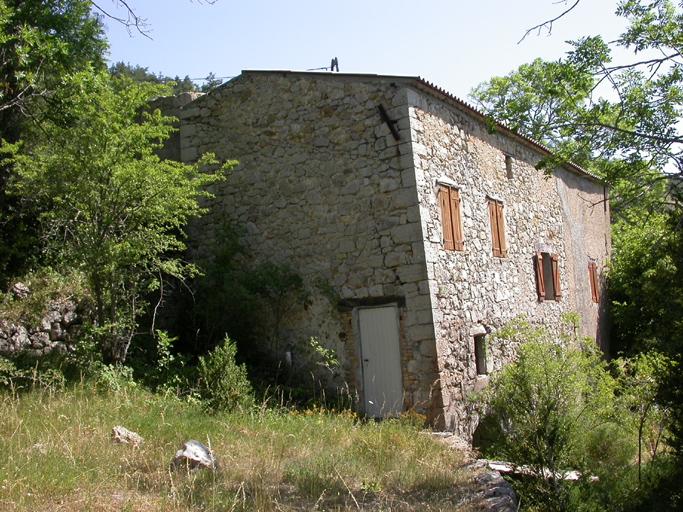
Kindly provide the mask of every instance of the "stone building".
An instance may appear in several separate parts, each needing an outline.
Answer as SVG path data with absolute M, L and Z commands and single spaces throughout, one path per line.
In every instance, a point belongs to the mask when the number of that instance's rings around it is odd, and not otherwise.
M 507 322 L 519 316 L 555 328 L 564 312 L 580 315 L 580 332 L 602 344 L 606 340 L 602 270 L 610 254 L 609 213 L 606 187 L 594 176 L 570 164 L 547 175 L 533 166 L 550 153 L 546 148 L 499 125 L 492 126 L 479 111 L 420 78 L 353 74 L 276 71 L 247 71 L 215 90 L 185 105 L 180 114 L 180 156 L 184 162 L 192 162 L 205 152 L 214 152 L 219 159 L 237 159 L 239 164 L 226 181 L 213 187 L 215 197 L 206 204 L 211 212 L 188 228 L 190 253 L 201 260 L 216 234 L 212 227 L 226 219 L 245 230 L 244 242 L 256 261 L 286 264 L 302 276 L 311 294 L 310 305 L 288 327 L 286 334 L 294 345 L 314 335 L 321 345 L 337 351 L 347 384 L 358 392 L 361 408 L 374 417 L 411 410 L 426 414 L 435 425 L 470 437 L 478 419 L 468 410 L 466 394 L 487 381 L 487 374 L 513 357 L 513 350 L 493 344 L 490 336 Z

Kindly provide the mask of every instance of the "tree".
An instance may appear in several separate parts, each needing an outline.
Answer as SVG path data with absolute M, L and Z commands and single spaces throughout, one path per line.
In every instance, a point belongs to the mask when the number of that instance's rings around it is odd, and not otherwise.
M 0 81 L 0 138 L 13 143 L 20 139 L 28 121 L 56 120 L 63 110 L 57 100 L 56 92 L 61 86 L 62 77 L 68 74 L 92 68 L 102 70 L 105 66 L 104 55 L 107 49 L 102 26 L 98 17 L 90 13 L 90 3 L 86 0 L 0 0 L 0 60 L 1 66 Z
M 657 399 L 659 382 L 666 378 L 667 374 L 672 371 L 671 361 L 654 350 L 647 353 L 639 353 L 631 359 L 618 361 L 619 375 L 622 401 L 631 413 L 626 417 L 633 422 L 638 438 L 638 486 L 642 484 L 642 473 L 641 469 L 643 460 L 642 453 L 643 444 L 646 443 L 649 453 L 650 461 L 654 461 L 658 454 L 659 446 L 668 422 L 668 409 L 660 404 Z
M 90 12 L 90 3 L 86 0 L 0 0 L 0 139 L 13 143 L 25 138 L 29 142 L 42 136 L 40 127 L 44 121 L 63 122 L 67 114 L 65 105 L 60 102 L 57 92 L 62 86 L 62 76 L 90 68 L 103 69 L 106 46 L 99 18 Z M 5 195 L 5 186 L 13 170 L 7 164 L 0 167 L 0 282 L 4 282 L 7 273 L 17 273 L 24 269 L 35 251 L 36 225 L 35 219 L 25 213 L 22 200 Z
M 59 100 L 70 106 L 71 119 L 68 124 L 53 123 L 44 125 L 46 144 L 35 147 L 25 144 L 5 145 L 16 175 L 11 188 L 13 194 L 34 199 L 34 205 L 40 208 L 39 219 L 45 249 L 55 262 L 82 270 L 88 277 L 96 300 L 97 324 L 103 333 L 102 351 L 108 361 L 124 362 L 134 333 L 143 295 L 157 287 L 165 274 L 183 278 L 196 272 L 196 268 L 171 253 L 183 251 L 182 228 L 189 217 L 201 215 L 204 211 L 198 204 L 197 198 L 210 195 L 203 188 L 221 178 L 222 170 L 199 172 L 210 165 L 216 167 L 212 155 L 207 155 L 195 166 L 160 160 L 154 152 L 171 131 L 171 119 L 163 117 L 159 111 L 151 113 L 144 111 L 148 101 L 166 91 L 165 87 L 111 78 L 107 73 L 83 72 L 70 77 L 60 92 Z
M 616 162 L 615 172 L 605 169 L 602 175 L 616 181 L 622 179 L 631 183 L 625 190 L 631 194 L 624 201 L 650 194 L 653 187 L 663 194 L 657 201 L 659 207 L 680 209 L 683 191 L 680 180 L 671 180 L 672 174 L 683 177 L 683 136 L 678 125 L 683 98 L 683 12 L 668 0 L 621 0 L 616 13 L 630 22 L 627 29 L 614 43 L 606 43 L 600 36 L 583 38 L 572 42 L 566 59 L 550 63 L 536 62 L 531 75 L 524 68 L 504 78 L 483 84 L 473 91 L 473 96 L 482 108 L 496 118 L 509 122 L 523 133 L 538 137 L 557 151 L 557 156 L 539 164 L 549 169 L 569 159 L 591 168 L 591 162 L 597 160 L 596 170 Z M 513 83 L 519 79 L 528 86 L 539 86 L 535 98 L 531 98 L 535 105 L 551 103 L 551 111 L 534 126 L 525 117 L 524 105 L 517 99 L 526 97 L 517 89 L 501 86 Z M 615 49 L 633 51 L 633 61 L 618 64 L 612 62 L 612 54 Z M 553 74 L 541 72 L 559 68 L 558 85 L 553 84 Z M 539 124 L 548 127 L 550 136 L 543 135 Z M 558 131 L 562 136 L 558 144 Z M 604 93 L 611 88 L 609 96 Z
M 109 67 L 109 72 L 112 76 L 120 78 L 127 78 L 134 82 L 147 82 L 153 84 L 160 84 L 169 85 L 171 89 L 171 94 L 176 95 L 185 92 L 199 92 L 199 87 L 193 83 L 188 74 L 183 80 L 177 76 L 173 78 L 159 74 L 150 73 L 148 68 L 144 68 L 138 65 L 133 66 L 129 63 L 127 64 L 120 61 L 114 64 Z

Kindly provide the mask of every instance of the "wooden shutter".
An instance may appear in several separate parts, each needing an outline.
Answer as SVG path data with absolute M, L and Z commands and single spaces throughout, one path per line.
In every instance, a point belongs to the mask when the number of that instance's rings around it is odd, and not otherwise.
M 491 229 L 491 235 L 493 250 L 493 256 L 500 257 L 500 244 L 498 236 L 497 219 L 498 219 L 496 205 L 495 201 L 489 199 L 489 209 Z
M 439 185 L 439 194 L 441 209 L 441 217 L 444 249 L 449 250 L 454 250 L 455 248 L 453 233 L 451 210 L 451 203 L 449 191 L 449 187 L 443 185 Z
M 543 256 L 541 252 L 536 252 L 534 256 L 534 260 L 536 275 L 537 290 L 539 301 L 543 302 L 545 299 L 545 292 L 543 268 Z
M 503 206 L 501 202 L 489 198 L 489 210 L 491 226 L 491 234 L 493 249 L 493 255 L 497 257 L 507 257 L 506 247 L 504 233 Z
M 599 303 L 600 299 L 599 292 L 597 271 L 597 267 L 596 263 L 589 262 L 588 266 L 589 270 L 590 288 L 591 286 L 592 302 L 595 303 Z
M 560 286 L 559 271 L 558 256 L 555 254 L 551 254 L 551 266 L 553 279 L 554 291 L 554 297 L 555 301 L 560 300 L 561 296 Z
M 450 191 L 451 209 L 450 207 L 451 215 L 451 222 L 453 230 L 454 249 L 460 251 L 464 250 L 464 242 L 462 232 L 459 191 L 451 187 Z
M 499 240 L 500 252 L 500 257 L 507 257 L 507 253 L 506 246 L 504 230 L 503 207 L 503 203 L 496 201 L 497 227 Z

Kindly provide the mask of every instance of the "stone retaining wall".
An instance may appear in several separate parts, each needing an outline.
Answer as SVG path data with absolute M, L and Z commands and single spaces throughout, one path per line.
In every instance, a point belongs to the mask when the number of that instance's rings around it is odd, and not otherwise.
M 91 305 L 87 300 L 80 302 L 66 299 L 60 301 L 48 303 L 39 320 L 33 321 L 26 319 L 0 320 L 0 355 L 7 356 L 27 355 L 33 357 L 38 357 L 56 354 L 63 355 L 72 350 L 72 340 L 76 339 L 84 317 L 88 315 Z M 15 300 L 22 300 L 26 297 L 16 296 Z

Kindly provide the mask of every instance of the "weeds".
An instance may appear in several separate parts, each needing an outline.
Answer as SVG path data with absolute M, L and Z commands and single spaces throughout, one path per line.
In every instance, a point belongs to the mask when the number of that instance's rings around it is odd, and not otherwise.
M 261 414 L 223 413 L 207 415 L 200 406 L 123 385 L 104 394 L 87 382 L 61 392 L 49 393 L 39 389 L 16 396 L 1 394 L 0 435 L 4 440 L 0 457 L 0 509 L 9 511 L 58 510 L 128 510 L 133 511 L 200 510 L 313 510 L 357 510 L 361 508 L 416 510 L 457 510 L 455 505 L 466 492 L 471 475 L 453 470 L 463 460 L 461 453 L 447 450 L 399 419 L 377 423 L 359 424 L 353 414 L 323 410 L 303 411 L 264 409 Z M 173 471 L 168 468 L 174 453 L 187 439 L 196 439 L 210 446 L 222 467 L 217 471 Z M 109 432 L 114 425 L 123 425 L 145 438 L 140 448 L 112 443 Z

